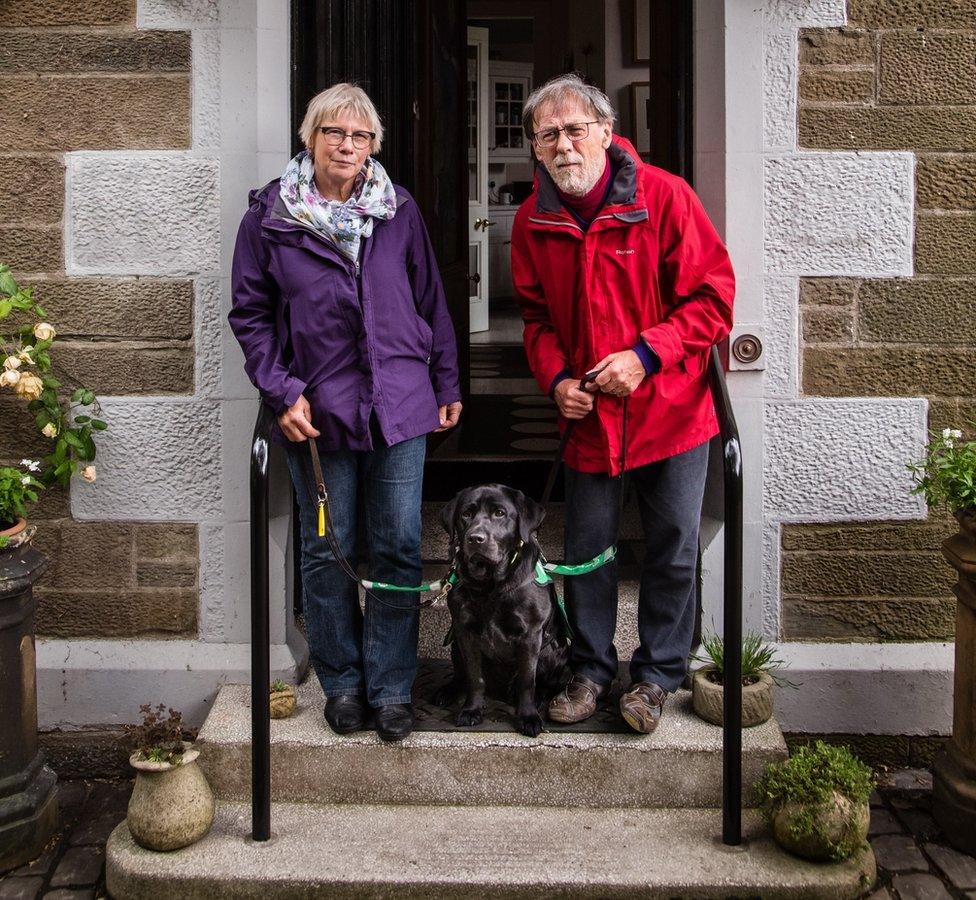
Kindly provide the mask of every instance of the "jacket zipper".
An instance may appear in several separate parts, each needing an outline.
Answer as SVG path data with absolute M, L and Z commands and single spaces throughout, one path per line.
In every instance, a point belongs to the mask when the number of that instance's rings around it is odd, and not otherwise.
M 557 220 L 546 220 L 529 216 L 529 221 L 541 224 L 566 226 L 574 228 L 582 233 L 582 229 L 574 223 Z

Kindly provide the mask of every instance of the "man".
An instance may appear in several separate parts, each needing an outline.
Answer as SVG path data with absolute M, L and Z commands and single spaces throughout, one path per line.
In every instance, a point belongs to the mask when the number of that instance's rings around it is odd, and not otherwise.
M 649 734 L 659 722 L 668 693 L 679 687 L 686 673 L 695 619 L 698 531 L 710 440 L 719 429 L 706 377 L 710 347 L 729 335 L 735 281 L 728 253 L 692 189 L 682 179 L 642 162 L 630 142 L 613 134 L 614 111 L 606 95 L 574 74 L 556 77 L 532 93 L 524 106 L 523 127 L 538 159 L 534 192 L 520 207 L 512 230 L 512 273 L 524 320 L 524 342 L 530 366 L 542 389 L 556 400 L 562 422 L 578 420 L 565 454 L 567 496 L 565 562 L 582 563 L 617 541 L 623 470 L 636 492 L 646 545 L 641 574 L 638 616 L 639 646 L 630 664 L 631 688 L 621 697 L 621 713 L 634 730 Z M 551 720 L 575 724 L 591 715 L 618 673 L 614 643 L 617 603 L 617 570 L 611 563 L 589 574 L 566 578 L 566 598 L 574 636 L 571 654 L 572 679 L 548 707 Z M 595 380 L 580 391 L 581 376 L 598 370 Z

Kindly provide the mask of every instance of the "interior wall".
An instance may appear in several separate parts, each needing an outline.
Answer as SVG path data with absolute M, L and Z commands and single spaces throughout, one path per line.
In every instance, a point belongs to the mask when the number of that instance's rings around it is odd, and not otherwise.
M 619 119 L 615 130 L 626 137 L 630 137 L 633 129 L 633 120 L 630 85 L 634 82 L 649 81 L 649 67 L 647 63 L 634 64 L 633 36 L 634 0 L 604 0 L 604 89 L 618 113 Z

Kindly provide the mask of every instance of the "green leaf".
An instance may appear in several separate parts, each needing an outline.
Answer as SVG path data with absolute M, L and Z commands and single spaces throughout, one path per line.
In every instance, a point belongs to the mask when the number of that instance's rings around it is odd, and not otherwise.
M 77 388 L 72 394 L 70 399 L 72 403 L 76 403 L 81 401 L 83 397 L 85 392 L 83 388 Z
M 89 390 L 85 389 L 83 394 L 82 401 L 85 405 L 90 405 L 95 401 L 95 396 L 93 392 Z
M 92 429 L 100 431 L 108 429 L 108 424 L 104 421 L 99 419 L 92 419 L 91 423 Z
M 61 386 L 61 382 L 52 376 L 45 376 L 42 380 L 42 384 L 47 388 L 54 390 Z
M 75 423 L 82 424 L 87 423 L 91 421 L 90 417 L 86 415 L 76 415 L 74 418 Z
M 13 308 L 13 305 L 10 300 L 2 300 L 0 303 L 0 319 L 4 318 L 9 315 Z
M 0 270 L 0 294 L 12 295 L 18 292 L 18 285 L 10 273 L 9 268 L 5 267 L 6 271 Z
M 72 431 L 66 430 L 63 435 L 65 441 L 74 448 L 81 450 L 83 447 L 82 440 Z

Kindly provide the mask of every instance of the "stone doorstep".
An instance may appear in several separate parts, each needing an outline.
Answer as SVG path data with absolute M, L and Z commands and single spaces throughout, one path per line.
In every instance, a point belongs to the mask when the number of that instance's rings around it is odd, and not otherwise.
M 699 720 L 691 710 L 690 692 L 680 691 L 672 697 L 658 730 L 651 736 L 628 734 L 547 732 L 534 739 L 512 732 L 415 731 L 407 740 L 394 745 L 384 743 L 371 731 L 338 737 L 327 728 L 322 713 L 324 700 L 318 680 L 310 677 L 298 690 L 298 708 L 292 718 L 272 721 L 272 799 L 293 802 L 555 806 L 582 807 L 657 807 L 720 808 L 722 803 L 722 730 Z M 247 685 L 223 685 L 199 735 L 200 761 L 218 799 L 243 800 L 250 796 L 250 691 Z M 743 779 L 746 805 L 752 802 L 752 786 L 766 763 L 787 758 L 786 744 L 776 720 L 743 731 Z
M 112 833 L 107 846 L 106 884 L 113 898 L 202 900 L 232 892 L 235 897 L 266 898 L 351 897 L 479 897 L 599 897 L 616 896 L 722 898 L 733 896 L 828 898 L 855 898 L 874 883 L 877 871 L 871 850 L 855 860 L 835 865 L 813 864 L 788 855 L 773 843 L 754 810 L 744 815 L 745 848 L 728 849 L 720 843 L 721 815 L 717 810 L 655 809 L 547 809 L 514 807 L 346 806 L 277 803 L 272 809 L 272 840 L 261 845 L 250 840 L 250 805 L 220 801 L 212 831 L 197 844 L 173 853 L 153 853 L 135 845 L 124 822 Z

